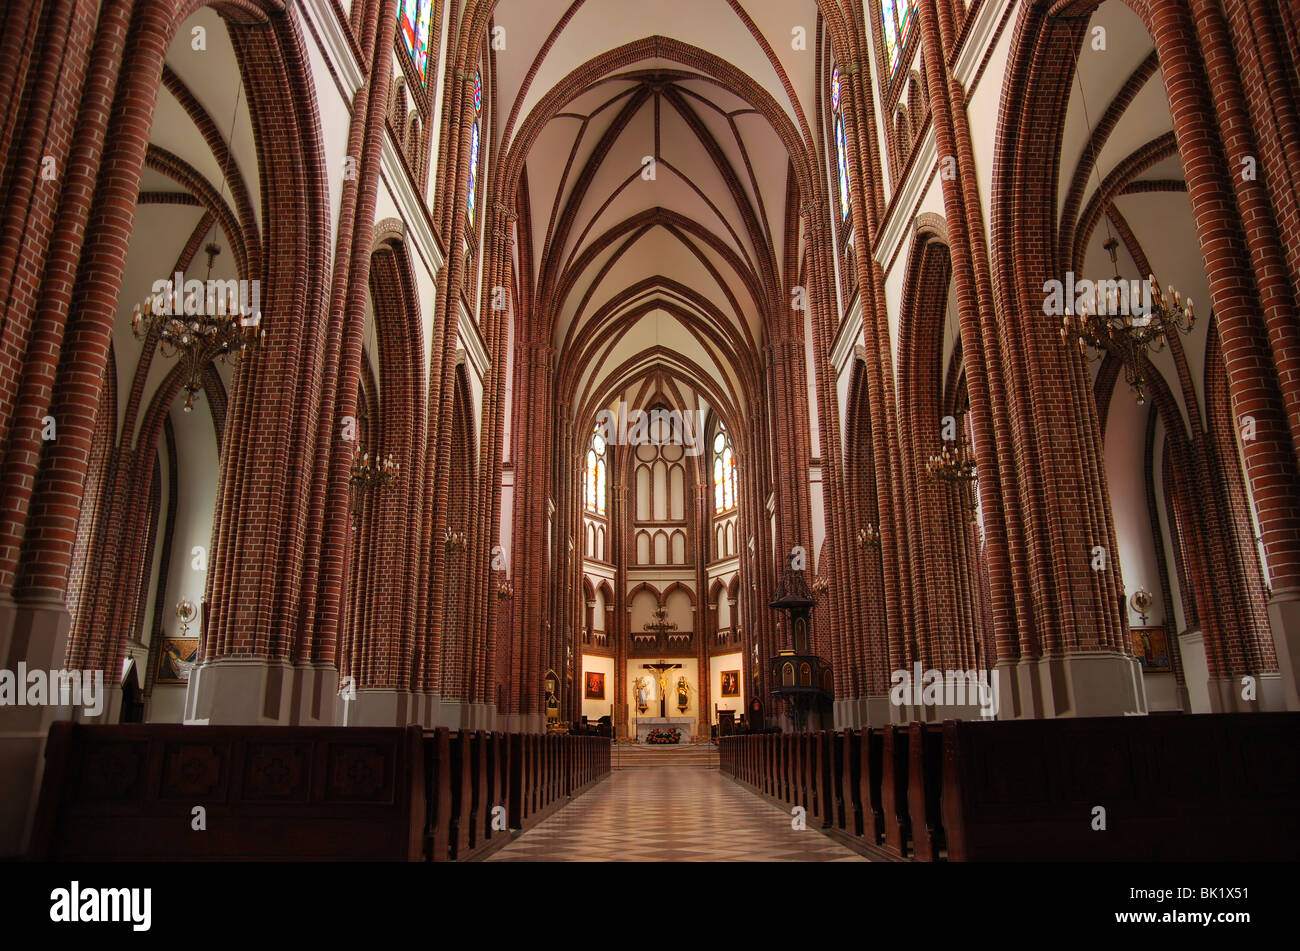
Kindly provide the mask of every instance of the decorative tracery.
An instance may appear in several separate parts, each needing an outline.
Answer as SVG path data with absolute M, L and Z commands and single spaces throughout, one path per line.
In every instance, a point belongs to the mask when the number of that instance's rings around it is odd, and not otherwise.
M 476 218 L 478 170 L 481 144 L 481 128 L 483 92 L 481 71 L 476 71 L 474 83 L 473 101 L 475 109 L 475 118 L 471 134 L 470 166 L 467 199 L 467 219 L 470 229 L 474 227 Z
M 729 511 L 736 506 L 736 465 L 733 445 L 724 425 L 720 423 L 714 439 L 714 476 L 715 514 Z
M 881 0 L 880 8 L 886 57 L 889 77 L 893 77 L 897 69 L 901 53 L 910 38 L 916 22 L 916 0 Z
M 405 48 L 410 56 L 422 85 L 427 86 L 431 19 L 434 0 L 399 0 L 399 28 Z
M 597 425 L 587 455 L 585 479 L 585 506 L 587 511 L 602 516 L 606 514 L 607 483 L 607 474 L 608 470 L 606 441 L 599 425 Z
M 843 117 L 841 111 L 841 97 L 842 85 L 839 67 L 832 70 L 830 96 L 833 115 L 837 154 L 840 207 L 842 219 L 847 219 L 851 209 L 851 202 L 848 169 L 848 160 Z

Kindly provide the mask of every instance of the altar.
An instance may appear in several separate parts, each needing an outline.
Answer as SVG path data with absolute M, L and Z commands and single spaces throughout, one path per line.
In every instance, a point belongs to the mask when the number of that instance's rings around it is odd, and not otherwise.
M 681 735 L 680 745 L 692 742 L 695 719 L 688 717 L 641 717 L 635 721 L 636 727 L 636 739 L 639 744 L 645 743 L 645 738 L 651 731 L 659 729 L 676 729 Z

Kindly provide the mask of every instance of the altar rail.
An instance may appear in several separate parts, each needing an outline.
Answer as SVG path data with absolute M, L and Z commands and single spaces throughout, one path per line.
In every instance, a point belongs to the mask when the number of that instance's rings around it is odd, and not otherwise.
M 855 731 L 734 736 L 720 740 L 720 769 L 758 792 L 791 807 L 804 806 L 808 822 L 878 858 L 918 861 L 1043 860 L 1147 861 L 1168 860 L 1294 860 L 1300 853 L 1300 713 L 1066 719 L 894 725 Z M 1098 805 L 1105 810 L 1105 831 L 1095 829 Z
M 509 830 L 526 829 L 610 773 L 610 742 L 603 738 L 396 728 L 240 727 L 157 725 L 89 726 L 62 722 L 52 725 L 46 755 L 46 766 L 29 855 L 37 860 L 373 860 L 448 861 L 475 858 L 505 841 Z

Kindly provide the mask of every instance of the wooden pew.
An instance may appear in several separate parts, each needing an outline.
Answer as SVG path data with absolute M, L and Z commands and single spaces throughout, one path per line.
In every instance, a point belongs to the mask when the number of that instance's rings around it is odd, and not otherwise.
M 911 834 L 907 797 L 909 757 L 907 728 L 890 724 L 881 728 L 882 748 L 881 802 L 884 815 L 884 838 L 885 848 L 890 854 L 906 858 Z
M 453 859 L 462 860 L 468 856 L 471 846 L 473 790 L 472 735 L 466 731 L 462 730 L 450 735 L 450 763 L 452 806 L 452 827 L 450 839 Z
M 984 722 L 947 721 L 943 728 L 943 819 L 950 860 L 1242 861 L 1293 860 L 1300 854 L 1300 713 L 1256 713 L 1165 717 L 1094 718 Z M 1106 830 L 1095 829 L 1095 808 L 1105 808 Z
M 909 727 L 908 809 L 916 859 L 920 861 L 938 861 L 945 844 L 940 808 L 942 786 L 943 736 L 943 725 L 914 722 Z
M 862 817 L 862 834 L 869 845 L 878 846 L 884 842 L 884 806 L 882 796 L 883 764 L 883 735 L 881 729 L 868 729 L 860 730 L 856 735 L 860 761 L 859 784 L 859 798 Z
M 860 797 L 861 771 L 862 767 L 861 744 L 854 731 L 846 728 L 843 732 L 840 741 L 841 783 L 841 797 L 843 809 L 840 827 L 850 835 L 859 836 L 863 834 L 862 819 L 862 805 Z
M 28 855 L 36 860 L 419 860 L 424 855 L 426 828 L 425 760 L 419 728 L 204 726 L 157 724 L 94 726 L 61 721 L 52 724 L 46 750 L 46 766 Z M 193 829 L 194 807 L 203 807 L 206 829 Z
M 451 838 L 453 825 L 452 816 L 451 751 L 449 729 L 439 728 L 424 734 L 424 755 L 426 770 L 426 788 L 428 823 L 426 858 L 432 861 L 448 861 L 452 859 Z

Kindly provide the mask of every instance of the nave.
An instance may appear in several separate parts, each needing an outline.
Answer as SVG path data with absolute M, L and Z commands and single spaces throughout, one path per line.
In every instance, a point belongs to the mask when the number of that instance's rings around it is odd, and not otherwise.
M 744 788 L 716 769 L 664 765 L 663 767 L 614 769 L 608 778 L 487 858 L 491 862 L 589 862 L 612 861 L 647 862 L 855 862 L 868 860 L 813 828 L 793 829 L 792 815 Z

